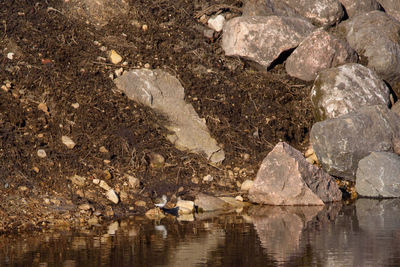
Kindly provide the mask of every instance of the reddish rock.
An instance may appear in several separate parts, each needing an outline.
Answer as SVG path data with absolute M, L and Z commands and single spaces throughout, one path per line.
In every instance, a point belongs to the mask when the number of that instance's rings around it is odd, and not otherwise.
M 395 18 L 396 20 L 400 21 L 400 1 L 398 0 L 379 0 L 379 2 L 382 6 L 387 14 L 388 14 Z
M 315 79 L 319 71 L 347 63 L 353 62 L 357 62 L 358 57 L 356 52 L 350 47 L 348 43 L 335 37 L 322 29 L 318 29 L 301 42 L 294 52 L 290 55 L 286 62 L 286 70 L 289 75 L 306 81 L 311 81 Z
M 338 0 L 341 2 L 345 9 L 349 17 L 352 17 L 359 14 L 369 12 L 374 10 L 378 10 L 381 8 L 380 7 L 379 3 L 375 0 L 356 0 L 358 1 L 350 0 Z
M 255 17 L 237 17 L 232 19 L 225 23 L 222 41 L 222 46 L 227 56 L 240 56 L 254 61 L 267 68 L 268 68 L 273 61 L 277 59 L 282 52 L 295 48 L 307 36 L 313 31 L 314 26 L 305 20 L 289 17 L 270 16 L 266 17 L 259 16 Z
M 253 186 L 249 189 L 249 198 L 252 202 L 273 205 L 322 205 L 326 202 L 338 201 L 341 200 L 342 195 L 334 179 L 320 169 L 307 162 L 301 152 L 293 148 L 286 143 L 280 142 L 275 147 L 267 156 L 262 163 Z

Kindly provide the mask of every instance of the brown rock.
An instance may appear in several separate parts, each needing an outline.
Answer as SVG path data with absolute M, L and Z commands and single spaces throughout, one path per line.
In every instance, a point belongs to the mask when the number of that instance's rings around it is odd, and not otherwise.
M 379 10 L 380 6 L 378 2 L 375 0 L 356 0 L 358 1 L 350 0 L 339 0 L 345 8 L 346 12 L 349 17 L 352 17 L 359 14 L 364 13 L 375 10 Z
M 306 81 L 311 81 L 315 79 L 319 71 L 347 63 L 352 62 L 357 62 L 358 57 L 356 52 L 351 48 L 347 42 L 338 39 L 321 28 L 315 31 L 302 41 L 298 47 L 288 58 L 286 62 L 286 70 L 289 75 Z
M 225 210 L 231 208 L 232 208 L 228 203 L 216 197 L 201 193 L 196 196 L 194 203 L 196 207 L 197 206 L 200 211 L 206 211 Z
M 249 189 L 249 198 L 252 202 L 273 205 L 322 205 L 326 202 L 336 201 L 341 200 L 341 193 L 334 179 L 320 169 L 307 162 L 301 153 L 283 142 L 279 142 L 275 147 L 267 156 L 262 163 L 253 186 Z

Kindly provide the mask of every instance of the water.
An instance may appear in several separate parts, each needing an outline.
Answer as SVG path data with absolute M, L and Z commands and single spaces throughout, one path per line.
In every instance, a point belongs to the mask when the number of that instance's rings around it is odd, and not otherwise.
M 0 237 L 0 266 L 193 266 L 379 266 L 400 266 L 400 200 L 396 199 L 378 201 L 366 199 L 360 199 L 355 203 L 348 205 L 337 204 L 324 207 L 251 207 L 249 210 L 231 214 L 202 214 L 187 218 L 183 221 L 168 217 L 156 222 L 141 218 L 113 222 L 105 227 L 96 227 L 75 232 L 61 232 L 56 230 L 43 233 L 27 234 L 14 237 Z

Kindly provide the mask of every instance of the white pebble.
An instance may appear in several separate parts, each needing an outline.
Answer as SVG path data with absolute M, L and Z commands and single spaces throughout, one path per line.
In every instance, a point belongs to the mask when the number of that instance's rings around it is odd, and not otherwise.
M 70 137 L 66 136 L 62 136 L 62 138 L 61 139 L 63 144 L 67 146 L 67 148 L 72 149 L 74 148 L 76 144 Z
M 46 150 L 41 149 L 40 148 L 37 152 L 38 157 L 43 158 L 45 158 L 47 155 L 45 151 Z
M 9 52 L 7 55 L 7 58 L 11 60 L 13 60 L 15 54 L 13 52 Z

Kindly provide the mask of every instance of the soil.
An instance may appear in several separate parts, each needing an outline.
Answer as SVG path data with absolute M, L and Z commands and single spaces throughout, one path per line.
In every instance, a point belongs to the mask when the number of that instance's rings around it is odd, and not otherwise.
M 289 77 L 279 61 L 267 72 L 242 59 L 225 56 L 220 44 L 222 35 L 215 33 L 211 39 L 204 36 L 205 25 L 199 19 L 223 12 L 228 17 L 240 15 L 241 0 L 228 0 L 211 1 L 203 0 L 130 0 L 127 14 L 110 20 L 106 26 L 97 27 L 86 20 L 72 16 L 63 6 L 63 1 L 17 1 L 5 1 L 0 6 L 0 87 L 0 202 L 0 232 L 42 228 L 50 226 L 76 227 L 94 217 L 100 222 L 109 218 L 142 214 L 152 206 L 151 197 L 166 194 L 172 203 L 177 196 L 190 200 L 197 192 L 232 193 L 240 191 L 240 183 L 247 179 L 254 179 L 260 163 L 277 142 L 285 141 L 303 152 L 308 144 L 308 134 L 313 122 L 309 97 L 311 84 Z M 202 156 L 178 150 L 164 138 L 166 131 L 161 125 L 163 118 L 148 108 L 136 103 L 117 91 L 110 75 L 115 76 L 115 70 L 145 67 L 167 70 L 179 79 L 185 89 L 186 101 L 192 104 L 200 117 L 205 119 L 211 134 L 225 150 L 226 158 L 221 165 L 212 165 Z M 104 195 L 104 190 L 92 182 L 93 178 L 104 180 L 120 195 L 121 202 L 113 205 Z M 128 63 L 113 64 L 106 59 L 112 48 Z M 166 159 L 161 167 L 150 164 L 155 152 Z M 72 150 L 68 148 L 60 141 L 63 135 L 69 136 L 76 144 Z M 87 178 L 83 186 L 72 183 L 70 178 L 75 175 Z M 141 184 L 135 188 L 129 185 L 127 175 L 138 178 Z M 90 204 L 90 210 L 80 209 L 79 204 Z M 202 181 L 207 174 L 215 178 L 210 182 Z M 46 152 L 44 159 L 38 156 L 39 148 Z M 9 50 L 15 53 L 12 59 L 8 57 Z

